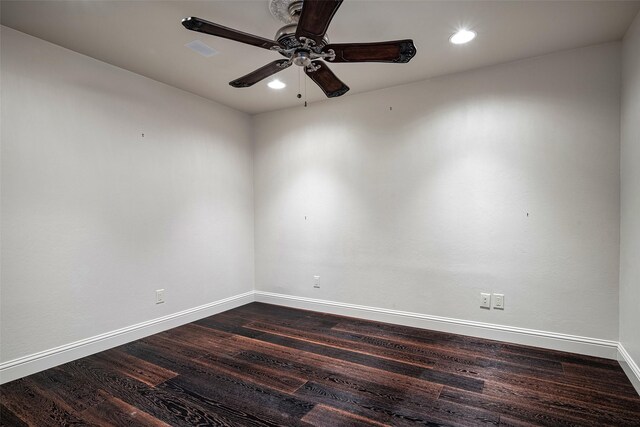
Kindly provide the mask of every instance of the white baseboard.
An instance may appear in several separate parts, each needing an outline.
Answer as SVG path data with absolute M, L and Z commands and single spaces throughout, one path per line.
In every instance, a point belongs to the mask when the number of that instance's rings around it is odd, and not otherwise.
M 244 293 L 165 316 L 116 330 L 22 357 L 0 364 L 0 384 L 8 382 L 65 363 L 139 339 L 234 308 L 247 304 L 254 301 L 254 291 Z
M 421 328 L 513 343 L 612 359 L 617 359 L 619 342 L 615 341 L 522 328 L 465 320 L 373 307 L 280 294 L 260 291 L 255 291 L 255 301 L 297 308 L 324 312 L 376 321 Z
M 625 372 L 627 376 L 638 393 L 640 394 L 640 368 L 636 362 L 632 358 L 621 343 L 620 343 L 618 347 L 618 360 L 622 368 Z
M 190 309 L 92 337 L 9 361 L 0 364 L 0 385 L 7 382 L 154 334 L 256 301 L 291 307 L 414 327 L 532 346 L 601 357 L 618 360 L 633 384 L 640 394 L 640 369 L 620 343 L 614 341 L 472 321 L 330 301 L 259 291 L 251 291 Z

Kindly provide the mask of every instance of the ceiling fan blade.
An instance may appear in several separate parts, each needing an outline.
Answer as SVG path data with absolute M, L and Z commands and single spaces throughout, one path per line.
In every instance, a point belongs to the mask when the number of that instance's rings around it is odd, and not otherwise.
M 281 47 L 278 43 L 272 40 L 246 33 L 217 24 L 195 17 L 190 17 L 182 20 L 182 25 L 186 28 L 190 30 L 224 38 L 243 43 L 267 49 L 271 49 L 273 47 Z
M 329 25 L 334 15 L 340 6 L 343 0 L 304 0 L 301 12 L 298 22 L 296 33 L 296 38 L 305 37 L 314 41 L 317 45 L 321 44 L 326 33 Z
M 249 87 L 262 80 L 276 73 L 289 67 L 292 64 L 287 60 L 276 60 L 252 72 L 229 83 L 232 87 L 241 88 Z
M 329 61 L 334 63 L 353 62 L 378 62 L 407 63 L 414 57 L 417 51 L 413 41 L 409 39 L 390 41 L 383 42 L 334 44 L 330 44 L 324 47 L 323 51 L 328 52 L 332 49 L 335 53 L 335 59 Z
M 327 97 L 331 98 L 340 96 L 346 93 L 350 89 L 341 80 L 336 77 L 326 64 L 320 61 L 313 61 L 312 64 L 315 67 L 320 67 L 315 71 L 310 71 L 305 67 L 305 72 L 323 91 Z

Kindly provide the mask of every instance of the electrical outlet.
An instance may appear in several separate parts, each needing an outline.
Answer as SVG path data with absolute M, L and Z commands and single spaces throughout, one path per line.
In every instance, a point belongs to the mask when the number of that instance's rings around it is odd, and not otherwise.
M 156 304 L 160 304 L 165 302 L 165 296 L 164 294 L 165 290 L 163 289 L 158 289 L 160 290 L 156 290 Z
M 490 309 L 491 307 L 491 294 L 487 293 L 481 293 L 481 303 L 480 307 L 483 308 Z
M 320 276 L 316 275 L 314 277 L 314 288 L 320 288 Z
M 493 294 L 493 308 L 496 309 L 504 310 L 504 294 Z

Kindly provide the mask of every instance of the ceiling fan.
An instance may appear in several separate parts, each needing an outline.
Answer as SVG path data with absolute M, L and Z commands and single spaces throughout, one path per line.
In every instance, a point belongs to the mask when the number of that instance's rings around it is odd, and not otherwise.
M 374 62 L 407 63 L 416 55 L 416 49 L 411 39 L 380 42 L 360 43 L 330 44 L 326 34 L 330 23 L 343 0 L 292 0 L 287 9 L 288 17 L 278 16 L 289 23 L 280 29 L 272 40 L 233 29 L 195 17 L 184 18 L 182 24 L 187 29 L 244 43 L 277 52 L 286 58 L 274 61 L 252 72 L 229 83 L 232 87 L 240 88 L 249 87 L 262 80 L 294 64 L 303 67 L 307 76 L 319 86 L 328 97 L 337 97 L 346 93 L 349 89 L 330 69 L 326 63 Z

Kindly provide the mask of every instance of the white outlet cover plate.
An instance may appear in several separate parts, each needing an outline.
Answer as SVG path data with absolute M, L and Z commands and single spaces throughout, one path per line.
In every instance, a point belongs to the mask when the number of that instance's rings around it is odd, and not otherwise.
M 164 303 L 165 299 L 164 298 L 164 289 L 158 289 L 160 290 L 156 290 L 156 304 L 159 304 Z
M 491 294 L 487 293 L 481 293 L 481 308 L 485 308 L 490 309 L 491 307 Z
M 503 310 L 504 308 L 504 294 L 493 294 L 493 308 L 495 309 L 499 309 Z

